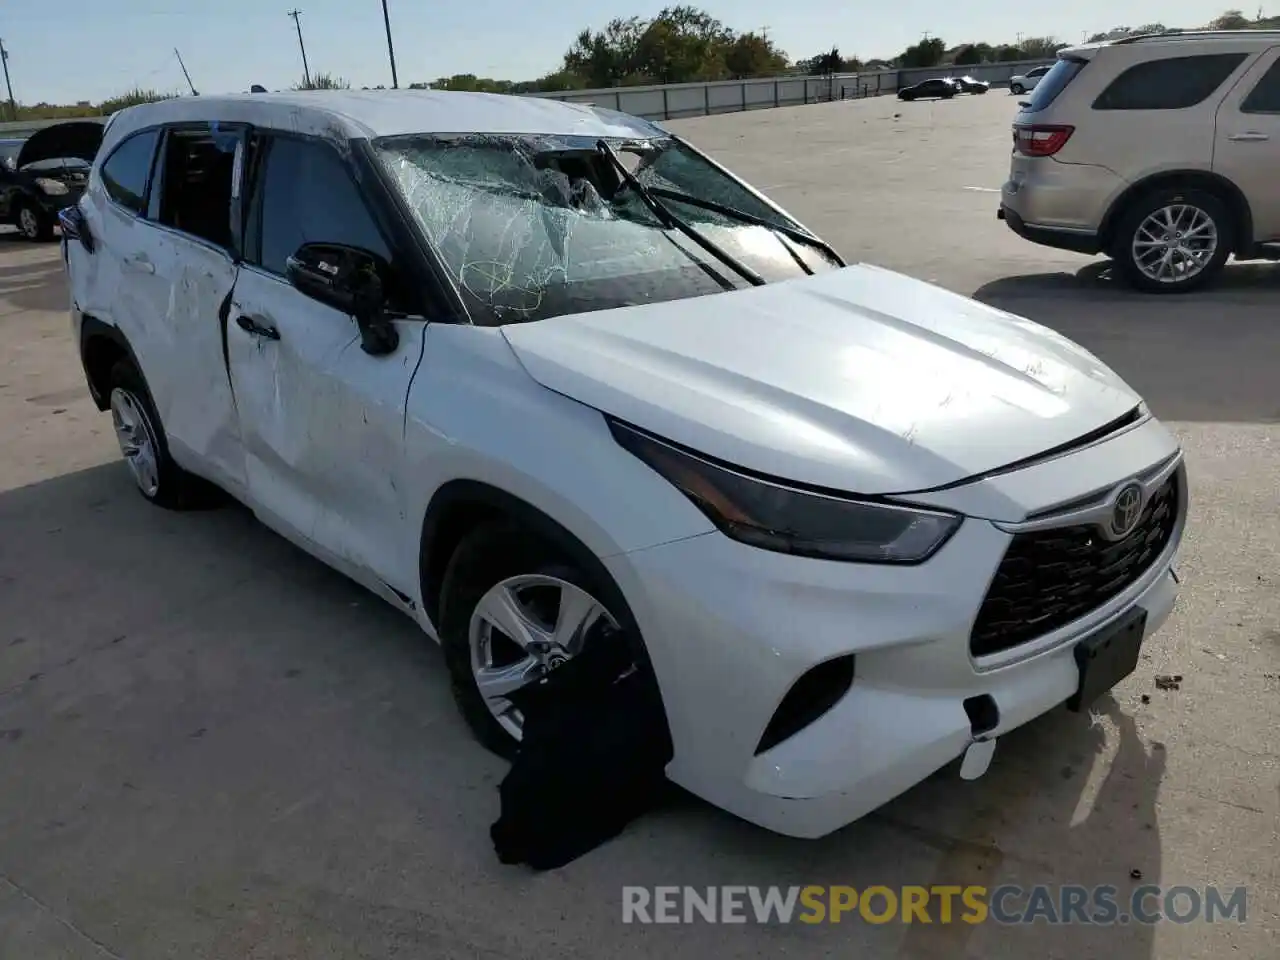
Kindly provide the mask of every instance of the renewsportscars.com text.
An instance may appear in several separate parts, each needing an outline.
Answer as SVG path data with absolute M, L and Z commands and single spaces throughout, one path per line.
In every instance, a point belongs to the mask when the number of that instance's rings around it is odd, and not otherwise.
M 673 886 L 627 886 L 622 889 L 622 919 L 624 923 L 756 923 L 760 924 L 865 922 L 873 924 L 898 923 L 1032 924 L 1036 923 L 1100 925 L 1247 921 L 1247 888 L 1145 885 L 1121 890 L 1115 886 L 1039 885 L 1028 888 L 1012 885 L 993 887 L 948 885 L 856 888 L 849 886 L 760 887 L 754 886 L 687 887 Z

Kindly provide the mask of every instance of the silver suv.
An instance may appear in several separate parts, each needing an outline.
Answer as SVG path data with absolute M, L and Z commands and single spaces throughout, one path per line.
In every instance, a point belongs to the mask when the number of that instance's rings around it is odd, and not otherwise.
M 1178 293 L 1200 287 L 1218 274 L 1230 254 L 1239 259 L 1280 258 L 1268 245 L 1280 241 L 1280 37 L 1280 31 L 1223 31 L 1135 37 L 1066 49 L 1024 103 L 1013 125 L 1013 152 L 1009 179 L 1003 188 L 999 217 L 1023 238 L 1053 247 L 1112 256 L 1123 276 L 1141 290 Z

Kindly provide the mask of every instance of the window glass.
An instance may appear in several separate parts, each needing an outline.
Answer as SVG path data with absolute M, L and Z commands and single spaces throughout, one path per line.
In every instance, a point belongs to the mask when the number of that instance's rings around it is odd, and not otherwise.
M 1232 53 L 1179 57 L 1149 61 L 1135 65 L 1122 73 L 1096 99 L 1092 107 L 1099 110 L 1162 110 L 1187 108 L 1202 102 L 1221 86 L 1247 56 L 1243 53 Z
M 135 213 L 142 213 L 158 132 L 151 130 L 136 134 L 120 143 L 101 167 L 101 178 L 107 195 L 117 203 Z
M 1280 60 L 1276 61 L 1270 68 L 1244 100 L 1241 106 L 1241 112 L 1248 113 L 1280 113 Z
M 207 127 L 169 131 L 163 153 L 162 175 L 158 185 L 161 194 L 156 219 L 167 226 L 225 248 L 232 245 L 231 206 L 234 162 L 238 133 L 219 133 Z
M 260 211 L 260 247 L 257 261 L 265 270 L 284 276 L 287 261 L 304 242 L 338 243 L 362 248 L 391 261 L 391 253 L 352 177 L 336 150 L 328 144 L 320 141 L 282 137 L 272 140 L 266 154 L 262 183 L 262 199 Z
M 1037 112 L 1047 108 L 1085 67 L 1087 61 L 1065 58 L 1057 61 L 1036 85 L 1031 92 L 1027 112 Z

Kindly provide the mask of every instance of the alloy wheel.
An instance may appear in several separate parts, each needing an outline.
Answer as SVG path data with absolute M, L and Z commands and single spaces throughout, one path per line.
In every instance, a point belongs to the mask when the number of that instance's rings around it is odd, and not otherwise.
M 1153 281 L 1163 284 L 1183 283 L 1199 275 L 1213 259 L 1218 247 L 1219 239 L 1217 225 L 1208 213 L 1196 206 L 1184 203 L 1165 205 L 1150 213 L 1135 230 L 1131 246 L 1133 262 L 1142 275 Z
M 498 723 L 517 741 L 522 737 L 523 717 L 509 695 L 540 678 L 580 653 L 592 629 L 605 624 L 617 630 L 618 623 L 598 599 L 574 584 L 548 575 L 530 574 L 506 578 L 489 589 L 479 600 L 469 622 L 469 642 L 472 674 L 481 697 Z
M 154 498 L 160 489 L 158 448 L 153 428 L 141 403 L 132 393 L 118 387 L 111 392 L 110 405 L 113 425 L 122 454 L 141 492 L 149 499 Z
M 38 239 L 40 234 L 40 224 L 36 213 L 29 207 L 23 206 L 19 212 L 18 219 L 19 230 L 26 239 L 31 240 Z

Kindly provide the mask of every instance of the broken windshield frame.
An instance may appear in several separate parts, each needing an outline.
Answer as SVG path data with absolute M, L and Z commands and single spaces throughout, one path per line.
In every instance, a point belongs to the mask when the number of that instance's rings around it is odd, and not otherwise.
M 373 140 L 373 153 L 460 297 L 471 322 L 486 325 L 534 321 L 558 315 L 661 302 L 740 289 L 759 280 L 768 283 L 844 267 L 836 253 L 755 190 L 677 138 L 666 134 L 645 140 L 610 138 L 605 152 L 598 137 L 475 133 L 401 135 Z M 672 194 L 668 202 L 651 203 L 657 190 Z M 674 215 L 671 204 L 685 204 L 686 216 Z

